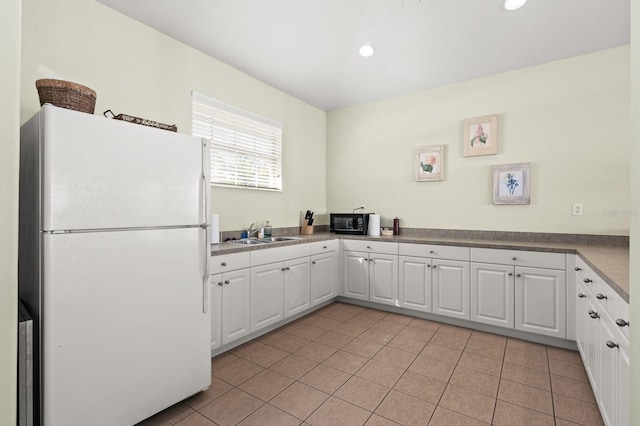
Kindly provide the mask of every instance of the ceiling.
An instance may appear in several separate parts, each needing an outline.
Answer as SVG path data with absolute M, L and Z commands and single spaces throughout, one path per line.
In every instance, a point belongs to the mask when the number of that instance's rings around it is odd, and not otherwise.
M 99 0 L 98 1 L 310 104 L 327 111 L 481 77 L 628 44 L 630 35 L 630 0 L 530 0 L 521 10 L 506 12 L 501 0 L 343 0 Z M 358 49 L 364 42 L 375 46 L 376 54 L 368 59 L 358 56 Z

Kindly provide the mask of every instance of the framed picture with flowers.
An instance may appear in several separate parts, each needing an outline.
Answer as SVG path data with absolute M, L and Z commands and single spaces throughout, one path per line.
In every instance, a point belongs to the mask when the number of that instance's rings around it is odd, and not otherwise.
M 494 155 L 498 153 L 498 115 L 487 116 L 472 118 L 464 120 L 463 127 L 463 157 L 489 155 Z
M 498 165 L 493 166 L 493 204 L 530 204 L 530 163 L 514 163 L 516 164 Z
M 439 145 L 437 146 L 428 146 L 418 147 L 416 150 L 414 163 L 415 179 L 417 182 L 428 181 L 442 181 L 444 174 L 444 145 Z

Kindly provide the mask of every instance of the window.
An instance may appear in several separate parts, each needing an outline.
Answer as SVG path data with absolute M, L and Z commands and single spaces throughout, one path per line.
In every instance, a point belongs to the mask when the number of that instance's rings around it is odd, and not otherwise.
M 282 191 L 282 124 L 194 92 L 192 99 L 192 135 L 205 137 L 211 140 L 211 156 L 210 161 L 211 175 L 211 185 L 220 186 Z

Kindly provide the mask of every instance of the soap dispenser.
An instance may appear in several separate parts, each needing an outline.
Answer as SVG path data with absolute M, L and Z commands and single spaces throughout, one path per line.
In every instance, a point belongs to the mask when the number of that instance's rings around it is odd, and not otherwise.
M 264 238 L 271 238 L 272 236 L 272 226 L 271 226 L 269 221 L 266 221 L 266 224 L 264 228 Z

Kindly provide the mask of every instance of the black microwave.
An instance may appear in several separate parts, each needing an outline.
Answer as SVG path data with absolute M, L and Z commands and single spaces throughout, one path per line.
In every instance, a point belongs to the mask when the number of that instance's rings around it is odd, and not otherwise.
M 330 213 L 330 232 L 349 234 L 359 234 L 366 235 L 368 231 L 369 213 Z

